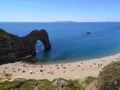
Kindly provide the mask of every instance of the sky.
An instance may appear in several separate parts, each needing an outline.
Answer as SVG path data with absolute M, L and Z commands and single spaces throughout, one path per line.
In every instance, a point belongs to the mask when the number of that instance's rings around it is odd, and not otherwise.
M 0 0 L 0 22 L 45 22 L 62 21 L 69 21 L 86 22 L 94 22 L 101 21 L 99 22 L 106 21 L 112 21 L 119 22 L 120 20 L 120 0 Z

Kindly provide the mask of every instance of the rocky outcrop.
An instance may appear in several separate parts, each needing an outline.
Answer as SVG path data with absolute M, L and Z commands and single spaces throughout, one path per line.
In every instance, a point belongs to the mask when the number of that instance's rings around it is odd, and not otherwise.
M 35 30 L 31 32 L 29 32 L 31 33 L 23 37 L 19 37 L 17 36 L 4 31 L 5 30 L 0 29 L 0 63 L 8 62 L 12 62 L 20 60 L 24 57 L 29 56 L 34 56 L 36 53 L 36 41 L 39 40 L 43 43 L 45 49 L 44 50 L 45 52 L 50 50 L 51 48 L 51 46 L 48 35 L 46 31 L 47 30 Z
M 86 32 L 87 35 L 91 34 L 91 32 Z
M 71 85 L 72 87 L 72 83 L 71 83 L 67 80 L 60 78 L 53 80 L 53 85 L 55 89 L 56 90 L 66 90 L 66 88 L 68 88 L 69 86 L 69 89 Z

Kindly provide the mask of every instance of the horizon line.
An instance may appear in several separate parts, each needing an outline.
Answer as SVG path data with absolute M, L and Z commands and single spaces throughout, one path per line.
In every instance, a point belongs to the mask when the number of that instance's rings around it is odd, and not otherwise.
M 120 22 L 120 21 L 4 21 L 0 21 L 0 23 L 8 22 L 12 22 L 10 23 L 14 22 L 18 23 L 25 22 L 29 23 L 30 22 L 30 23 L 34 22 L 38 22 L 39 24 L 39 22 L 46 23 L 52 23 L 50 22 L 60 23 L 61 22 L 62 23 L 67 22 L 74 23 L 79 22 L 83 23 L 87 22 L 85 23 L 89 22 L 93 23 L 91 22 Z

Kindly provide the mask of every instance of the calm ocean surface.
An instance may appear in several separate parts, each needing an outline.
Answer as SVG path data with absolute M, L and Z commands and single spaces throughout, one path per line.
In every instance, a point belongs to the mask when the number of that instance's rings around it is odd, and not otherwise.
M 36 55 L 38 62 L 49 62 L 56 61 L 61 62 L 77 60 L 82 60 L 94 58 L 101 57 L 109 55 L 120 52 L 120 23 L 107 22 L 101 23 L 103 22 L 96 23 L 98 22 L 92 23 L 88 23 L 70 22 L 57 22 L 45 23 L 39 22 L 35 23 L 31 22 L 31 23 L 24 22 L 19 23 L 1 22 L 0 24 L 0 28 L 5 29 L 7 32 L 15 34 L 19 36 L 23 36 L 27 34 L 31 31 L 35 29 L 46 29 L 49 35 L 50 40 L 51 42 L 52 48 L 50 52 L 46 53 L 43 52 L 43 48 L 44 48 L 41 42 L 39 41 L 37 42 L 36 49 L 37 54 Z M 90 35 L 86 35 L 86 32 L 89 31 L 93 33 Z

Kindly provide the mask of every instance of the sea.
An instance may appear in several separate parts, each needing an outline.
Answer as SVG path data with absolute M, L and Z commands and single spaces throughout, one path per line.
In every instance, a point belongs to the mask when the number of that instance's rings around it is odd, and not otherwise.
M 45 29 L 48 33 L 52 48 L 51 49 L 49 52 L 44 52 L 44 47 L 41 41 L 40 40 L 36 41 L 36 56 L 33 56 L 37 59 L 36 63 L 46 63 L 63 62 L 78 61 L 82 60 L 86 60 L 90 59 L 103 57 L 115 54 L 120 52 L 120 22 L 0 22 L 0 27 L 8 32 L 16 35 L 21 37 L 26 35 L 31 32 L 31 31 L 36 29 L 40 30 L 41 29 Z M 91 34 L 88 34 L 87 36 L 86 32 L 91 32 Z

